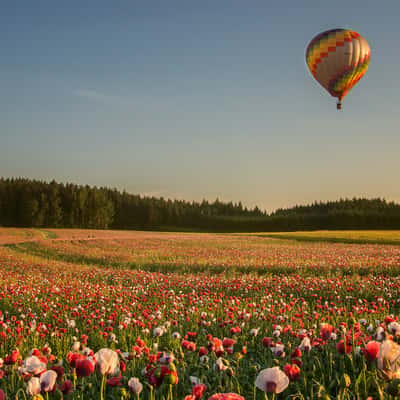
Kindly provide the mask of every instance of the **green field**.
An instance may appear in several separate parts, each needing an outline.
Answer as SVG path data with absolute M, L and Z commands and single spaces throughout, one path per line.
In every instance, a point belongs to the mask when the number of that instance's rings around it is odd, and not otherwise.
M 293 240 L 301 241 L 318 242 L 345 243 L 364 244 L 377 244 L 400 245 L 400 230 L 382 230 L 360 231 L 323 231 L 308 231 L 286 232 L 263 232 L 246 234 L 246 235 Z

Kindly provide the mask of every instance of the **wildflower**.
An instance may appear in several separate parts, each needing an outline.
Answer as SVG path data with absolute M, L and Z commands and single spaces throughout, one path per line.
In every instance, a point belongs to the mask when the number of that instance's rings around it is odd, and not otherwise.
M 52 348 L 50 348 L 48 343 L 46 343 L 43 347 L 41 351 L 42 351 L 43 354 L 50 354 L 52 350 L 50 349 Z
M 57 373 L 55 371 L 49 370 L 41 374 L 41 375 L 39 380 L 41 389 L 44 392 L 50 392 L 54 390 L 56 382 L 57 377 Z
M 208 350 L 204 347 L 200 347 L 198 352 L 198 356 L 200 357 L 204 356 L 208 354 Z
M 153 329 L 153 336 L 155 337 L 159 337 L 163 335 L 164 331 L 165 330 L 161 327 L 157 327 Z
M 298 365 L 294 364 L 286 364 L 284 368 L 284 373 L 288 376 L 291 381 L 296 381 L 300 379 L 300 369 Z
M 207 364 L 209 360 L 209 357 L 206 355 L 202 355 L 204 356 L 200 356 L 199 360 L 201 364 Z
M 58 365 L 55 365 L 51 367 L 51 370 L 55 371 L 57 374 L 57 381 L 60 381 L 62 378 L 64 374 L 64 370 L 63 367 L 62 367 Z
M 362 351 L 366 359 L 371 362 L 377 360 L 379 352 L 380 347 L 380 343 L 376 341 L 371 341 L 367 343 L 366 346 Z
M 217 394 L 213 394 L 208 400 L 245 400 L 244 397 L 241 396 L 235 393 L 215 393 Z
M 118 375 L 120 376 L 115 376 L 110 378 L 106 381 L 107 385 L 114 387 L 118 386 L 120 384 L 122 377 L 122 375 Z
M 234 346 L 235 342 L 233 339 L 228 338 L 224 338 L 223 342 L 222 343 L 222 344 L 225 349 L 232 348 Z
M 143 386 L 139 379 L 135 377 L 132 377 L 128 382 L 128 386 L 131 392 L 137 394 L 137 395 L 141 393 L 143 389 Z
M 85 359 L 81 360 L 77 360 L 76 365 L 76 373 L 78 377 L 87 377 L 91 375 L 94 371 L 94 364 L 88 359 Z
M 71 367 L 72 368 L 76 368 L 76 363 L 77 361 L 85 358 L 84 355 L 80 354 L 81 353 L 76 353 L 68 352 L 67 355 L 67 359 Z
M 46 369 L 46 364 L 40 361 L 40 359 L 36 356 L 32 356 L 27 358 L 24 360 L 24 372 L 29 373 L 34 375 L 38 375 Z
M 261 371 L 257 377 L 255 383 L 256 387 L 265 392 L 272 393 L 280 393 L 288 387 L 289 383 L 289 379 L 287 375 L 278 367 L 274 367 L 272 368 L 268 368 Z
M 89 356 L 93 356 L 94 354 L 92 350 L 90 348 L 86 347 L 82 350 L 82 354 L 87 357 Z
M 377 341 L 381 341 L 385 340 L 386 336 L 386 334 L 384 328 L 382 326 L 378 326 L 377 331 L 376 329 L 375 337 Z
M 201 383 L 193 386 L 192 391 L 192 396 L 193 396 L 195 400 L 200 400 L 207 387 L 203 384 Z
M 281 332 L 281 330 L 277 330 L 277 329 L 273 331 L 272 335 L 277 338 L 278 337 L 280 336 Z
M 160 363 L 163 364 L 168 364 L 172 363 L 175 359 L 174 355 L 171 353 L 167 352 L 163 352 L 159 360 Z
M 194 376 L 190 376 L 189 379 L 193 387 L 194 386 L 200 384 L 201 382 L 199 378 Z
M 69 380 L 67 380 L 62 383 L 60 388 L 62 392 L 62 393 L 67 395 L 72 393 L 73 389 L 73 385 L 71 381 Z
M 177 373 L 176 368 L 171 362 L 168 366 L 166 365 L 161 365 L 160 370 L 160 379 L 161 377 L 163 383 L 165 384 L 174 385 L 178 383 L 178 377 Z
M 4 362 L 4 364 L 8 365 L 15 364 L 21 357 L 21 356 L 18 349 L 17 349 L 13 351 L 12 352 L 9 356 L 5 357 Z
M 272 345 L 272 338 L 268 337 L 264 337 L 262 340 L 262 345 L 265 347 L 271 347 Z
M 80 342 L 78 341 L 74 341 L 74 342 L 71 347 L 71 351 L 75 352 L 79 351 L 80 347 Z
M 219 371 L 223 371 L 227 369 L 229 364 L 230 363 L 226 360 L 222 359 L 222 357 L 219 357 L 216 362 L 216 366 Z
M 390 340 L 386 340 L 381 343 L 379 352 L 377 360 L 377 367 L 390 379 L 396 378 L 400 378 L 400 345 Z
M 332 325 L 326 323 L 322 323 L 320 329 L 321 335 L 324 340 L 328 340 L 330 339 L 334 329 Z
M 102 375 L 108 374 L 115 375 L 119 372 L 119 361 L 118 354 L 112 350 L 107 348 L 103 348 L 97 352 L 94 356 L 96 363 L 97 368 Z
M 254 337 L 258 335 L 260 328 L 252 328 L 250 331 L 250 336 L 253 336 Z
M 67 321 L 67 326 L 72 329 L 74 329 L 76 325 L 76 324 L 75 320 L 67 320 L 66 323 Z
M 274 356 L 277 357 L 284 357 L 285 355 L 284 349 L 284 345 L 282 344 L 277 344 L 273 347 L 271 347 L 271 350 Z
M 392 321 L 394 322 L 389 323 L 388 327 L 388 331 L 395 336 L 399 336 L 400 334 L 400 324 L 398 322 Z
M 340 354 L 344 354 L 346 353 L 348 354 L 352 352 L 352 347 L 349 343 L 348 345 L 344 340 L 342 340 L 338 342 L 336 346 L 337 350 Z
M 181 337 L 180 333 L 178 332 L 173 332 L 172 335 L 173 339 L 180 339 Z
M 35 377 L 32 377 L 28 382 L 27 384 L 26 393 L 31 396 L 33 396 L 39 393 L 40 393 L 41 387 L 39 378 Z
M 300 344 L 298 348 L 302 351 L 308 351 L 312 348 L 310 338 L 307 336 L 305 336 Z

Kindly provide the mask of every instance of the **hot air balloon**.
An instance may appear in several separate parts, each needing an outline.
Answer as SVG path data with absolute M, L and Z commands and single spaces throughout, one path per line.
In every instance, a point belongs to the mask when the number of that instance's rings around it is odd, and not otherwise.
M 306 63 L 311 73 L 318 82 L 334 97 L 338 98 L 337 109 L 341 109 L 343 99 L 352 88 L 354 87 L 367 71 L 370 59 L 370 48 L 367 41 L 358 33 L 347 29 L 333 29 L 318 34 L 309 44 L 306 51 Z

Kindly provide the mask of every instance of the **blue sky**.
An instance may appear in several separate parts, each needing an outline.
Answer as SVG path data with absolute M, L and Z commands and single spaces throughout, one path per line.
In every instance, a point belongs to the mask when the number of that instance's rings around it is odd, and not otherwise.
M 0 17 L 0 175 L 115 187 L 136 193 L 190 200 L 213 199 L 240 201 L 249 206 L 257 205 L 267 210 L 320 200 L 358 196 L 381 197 L 400 202 L 398 179 L 400 168 L 399 100 L 400 82 L 399 75 L 400 4 L 399 0 L 375 1 L 363 0 L 326 2 L 318 1 L 169 0 L 127 1 L 38 1 L 9 2 L 2 6 Z M 371 62 L 367 74 L 344 100 L 344 110 L 337 112 L 333 98 L 313 80 L 305 65 L 304 54 L 309 41 L 320 31 L 339 27 L 350 28 L 362 34 L 371 43 Z

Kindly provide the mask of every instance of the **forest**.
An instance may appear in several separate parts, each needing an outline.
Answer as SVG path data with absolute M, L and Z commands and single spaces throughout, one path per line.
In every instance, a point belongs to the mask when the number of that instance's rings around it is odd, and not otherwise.
M 298 205 L 285 209 L 279 209 L 269 214 L 257 207 L 250 209 L 240 203 L 224 202 L 217 199 L 213 202 L 206 201 L 194 202 L 143 196 L 109 188 L 67 183 L 47 182 L 22 178 L 0 178 L 0 226 L 70 228 L 109 229 L 178 230 L 199 231 L 242 232 L 281 231 L 333 229 L 400 229 L 400 204 L 377 198 L 373 199 L 356 198 L 325 202 L 318 202 L 308 205 Z

